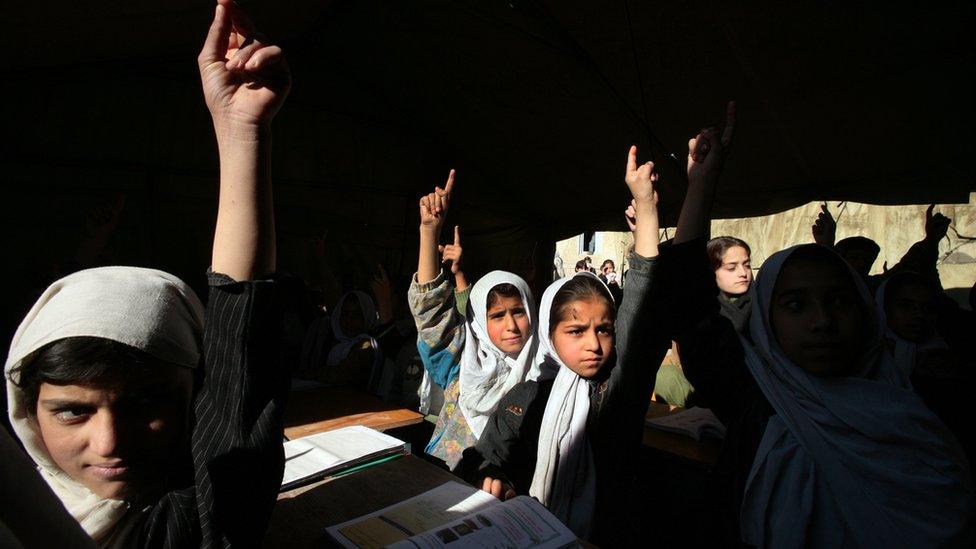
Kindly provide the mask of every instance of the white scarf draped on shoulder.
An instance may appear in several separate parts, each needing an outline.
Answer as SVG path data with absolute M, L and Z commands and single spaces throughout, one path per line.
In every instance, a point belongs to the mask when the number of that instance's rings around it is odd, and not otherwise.
M 459 406 L 474 435 L 480 438 L 490 416 L 495 410 L 501 398 L 522 381 L 538 379 L 541 373 L 535 359 L 538 339 L 535 334 L 535 303 L 530 289 L 522 278 L 512 273 L 501 271 L 492 271 L 477 281 L 472 288 L 469 296 L 467 317 L 465 321 L 465 341 L 462 351 L 459 378 Z M 507 356 L 492 343 L 487 332 L 487 302 L 490 291 L 500 284 L 510 284 L 519 291 L 530 325 L 528 338 L 517 357 Z
M 130 506 L 126 501 L 101 498 L 60 469 L 48 453 L 40 435 L 36 419 L 27 409 L 26 394 L 15 384 L 16 368 L 32 353 L 50 343 L 69 337 L 98 337 L 122 343 L 148 353 L 161 361 L 195 369 L 201 361 L 204 309 L 194 292 L 178 278 L 162 271 L 131 267 L 105 267 L 80 271 L 55 282 L 44 292 L 23 320 L 13 338 L 5 366 L 9 418 L 15 433 L 38 468 L 42 476 L 70 513 L 99 545 L 120 545 L 129 540 L 140 514 L 138 509 L 129 514 Z
M 910 389 L 906 375 L 898 369 L 883 347 L 877 323 L 868 318 L 864 350 L 854 374 L 849 377 L 822 377 L 809 374 L 790 361 L 776 341 L 770 325 L 770 306 L 774 287 L 783 267 L 798 246 L 778 252 L 767 259 L 752 290 L 753 308 L 749 326 L 753 343 L 741 337 L 747 366 L 774 410 L 762 438 L 748 478 L 740 516 L 743 542 L 760 547 L 936 547 L 957 542 L 972 514 L 972 490 L 968 464 L 960 446 L 948 430 Z M 865 314 L 874 316 L 874 304 L 859 276 L 848 270 L 860 294 Z
M 591 448 L 587 439 L 586 426 L 589 414 L 591 382 L 572 371 L 558 356 L 550 336 L 551 326 L 551 310 L 554 298 L 561 288 L 575 277 L 588 276 L 606 286 L 591 272 L 581 272 L 556 281 L 547 288 L 541 300 L 537 334 L 540 341 L 537 362 L 545 372 L 555 372 L 555 379 L 544 412 L 539 435 L 537 461 L 529 493 L 542 503 L 580 538 L 585 539 L 589 537 L 596 504 L 596 475 Z M 612 295 L 607 287 L 606 292 L 612 303 Z

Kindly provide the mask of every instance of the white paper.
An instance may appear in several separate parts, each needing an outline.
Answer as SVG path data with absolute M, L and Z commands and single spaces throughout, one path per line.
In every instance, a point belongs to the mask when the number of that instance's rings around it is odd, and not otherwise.
M 403 446 L 403 441 L 364 426 L 351 426 L 284 442 L 285 460 L 285 468 L 282 482 L 283 486 L 326 470 L 367 456 Z
M 514 549 L 529 548 L 554 549 L 574 544 L 577 540 L 576 536 L 537 501 L 527 496 L 521 496 L 484 510 L 472 513 L 461 519 L 392 545 L 391 549 L 405 549 L 409 548 L 432 549 L 463 547 L 470 548 L 501 548 Z
M 350 549 L 361 548 L 381 548 L 414 535 L 438 528 L 443 525 L 462 518 L 470 513 L 483 510 L 500 503 L 497 499 L 485 492 L 457 482 L 449 481 L 434 489 L 376 512 L 327 528 L 329 535 L 341 545 Z

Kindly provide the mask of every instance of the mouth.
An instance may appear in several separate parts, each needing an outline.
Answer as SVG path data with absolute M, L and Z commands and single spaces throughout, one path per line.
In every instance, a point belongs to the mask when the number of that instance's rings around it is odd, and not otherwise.
M 130 470 L 130 466 L 122 461 L 118 462 L 108 462 L 90 465 L 90 471 L 96 476 L 105 479 L 115 479 L 124 475 Z
M 522 337 L 520 336 L 514 336 L 516 337 L 504 338 L 502 339 L 503 343 L 510 344 L 508 345 L 520 343 L 522 341 Z

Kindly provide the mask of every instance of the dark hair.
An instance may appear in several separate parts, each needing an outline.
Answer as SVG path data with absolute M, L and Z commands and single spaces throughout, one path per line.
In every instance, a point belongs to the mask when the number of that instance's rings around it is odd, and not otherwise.
M 9 374 L 11 380 L 18 379 L 15 383 L 26 395 L 27 409 L 30 414 L 35 415 L 40 386 L 43 382 L 58 385 L 81 384 L 109 378 L 123 378 L 146 371 L 155 360 L 151 355 L 128 345 L 104 338 L 84 336 L 64 338 L 48 344 L 28 355 Z
M 503 297 L 510 298 L 522 298 L 522 294 L 517 287 L 509 283 L 502 283 L 493 287 L 488 294 L 486 308 L 490 309 L 498 299 Z
M 706 251 L 709 258 L 712 269 L 717 270 L 721 267 L 723 258 L 726 252 L 731 249 L 737 247 L 743 247 L 751 257 L 751 248 L 745 241 L 731 236 L 719 236 L 708 241 L 706 245 Z
M 874 241 L 868 238 L 861 236 L 853 236 L 841 240 L 835 244 L 834 249 L 843 256 L 850 251 L 857 250 L 862 250 L 874 254 L 875 258 L 881 251 L 880 246 Z
M 588 268 L 586 265 L 586 261 L 584 260 L 580 260 L 575 264 L 575 269 L 580 270 L 588 270 Z
M 601 271 L 608 264 L 615 268 L 615 264 L 613 260 L 611 259 L 606 259 L 601 265 Z
M 561 321 L 565 320 L 570 304 L 576 301 L 585 301 L 595 299 L 602 299 L 615 316 L 614 302 L 605 285 L 592 276 L 575 276 L 561 287 L 554 297 L 550 311 L 550 334 Z

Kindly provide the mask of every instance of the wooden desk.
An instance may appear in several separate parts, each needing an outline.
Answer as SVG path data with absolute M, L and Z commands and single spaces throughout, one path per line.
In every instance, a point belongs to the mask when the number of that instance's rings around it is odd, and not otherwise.
M 264 547 L 317 547 L 334 545 L 325 533 L 325 528 L 376 511 L 427 491 L 451 480 L 464 482 L 451 474 L 411 454 L 407 456 L 344 476 L 329 479 L 304 487 L 280 494 L 264 542 Z
M 381 431 L 417 424 L 423 422 L 423 417 L 420 413 L 387 403 L 374 395 L 350 388 L 340 387 L 326 387 L 290 392 L 284 415 L 284 434 L 289 440 L 352 425 L 366 426 Z
M 643 437 L 644 446 L 667 454 L 702 468 L 708 469 L 716 463 L 721 450 L 722 442 L 716 438 L 705 437 L 699 442 L 690 437 L 661 430 L 645 425 Z M 671 412 L 667 404 L 651 402 L 645 419 L 653 419 L 665 416 L 682 410 L 681 407 Z

